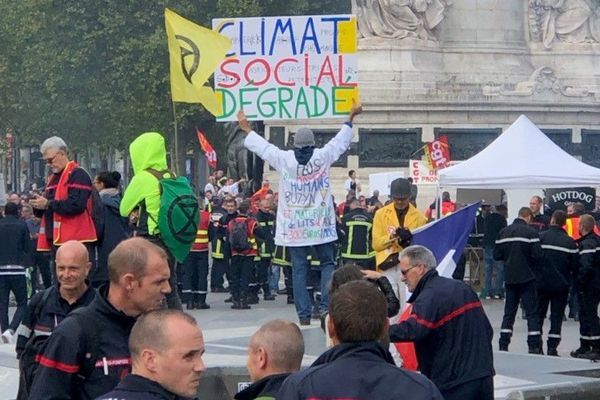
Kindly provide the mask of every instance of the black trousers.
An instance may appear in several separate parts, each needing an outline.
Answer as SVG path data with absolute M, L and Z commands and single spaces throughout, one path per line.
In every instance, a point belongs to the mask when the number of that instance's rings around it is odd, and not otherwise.
M 600 302 L 600 290 L 593 288 L 587 288 L 580 292 L 578 297 L 580 309 L 580 335 L 582 340 L 588 341 L 591 345 L 596 344 L 600 344 L 600 321 L 598 315 L 598 306 Z
M 20 275 L 0 275 L 0 328 L 2 332 L 10 328 L 14 333 L 16 331 L 27 309 L 27 287 L 26 278 L 24 274 Z M 17 309 L 9 325 L 8 313 L 9 303 L 9 295 L 12 290 L 17 304 Z
M 538 288 L 537 293 L 539 331 L 543 333 L 543 325 L 549 306 L 550 308 L 550 328 L 548 336 L 548 348 L 552 348 L 556 349 L 561 340 L 561 331 L 564 313 L 566 308 L 569 293 L 569 289 L 567 289 L 556 291 L 551 291 Z
M 195 251 L 191 251 L 182 265 L 183 278 L 182 276 L 183 289 L 182 291 L 184 301 L 189 302 L 194 301 L 202 303 L 206 301 L 208 282 L 207 284 L 208 272 L 208 251 L 199 252 Z
M 511 340 L 516 314 L 518 309 L 520 300 L 522 299 L 522 304 L 527 317 L 528 335 L 527 342 L 530 347 L 541 347 L 541 334 L 539 327 L 537 308 L 537 295 L 535 281 L 534 280 L 521 284 L 505 284 L 506 292 L 506 298 L 503 318 L 499 342 L 501 346 L 504 345 L 508 346 Z
M 262 258 L 257 262 L 256 269 L 256 274 L 258 287 L 262 288 L 264 297 L 270 295 L 269 280 L 269 274 L 271 270 L 271 258 Z
M 229 258 L 220 259 L 218 258 L 213 258 L 212 263 L 210 283 L 211 288 L 222 288 L 224 285 L 224 275 L 228 272 L 229 268 L 229 264 L 230 262 Z
M 449 390 L 441 391 L 442 395 L 445 400 L 494 400 L 494 394 L 493 377 L 491 376 L 464 383 Z
M 232 297 L 234 302 L 247 302 L 248 288 L 253 268 L 253 256 L 236 255 L 231 257 L 230 274 L 230 287 Z
M 35 251 L 34 258 L 34 276 L 31 280 L 37 284 L 38 281 L 37 276 L 38 272 L 41 276 L 44 288 L 47 288 L 51 286 L 53 281 L 52 274 L 50 266 L 50 260 L 51 256 L 49 252 L 45 252 Z

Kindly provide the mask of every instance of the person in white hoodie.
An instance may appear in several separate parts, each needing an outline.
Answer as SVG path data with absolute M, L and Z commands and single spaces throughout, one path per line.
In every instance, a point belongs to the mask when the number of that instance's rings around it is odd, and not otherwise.
M 300 128 L 294 136 L 294 150 L 283 150 L 271 144 L 252 130 L 243 111 L 239 111 L 237 116 L 240 127 L 247 135 L 244 143 L 245 147 L 267 162 L 280 173 L 278 209 L 276 224 L 275 244 L 289 249 L 292 262 L 294 300 L 296 309 L 301 325 L 310 325 L 312 305 L 306 286 L 309 264 L 307 258 L 313 245 L 320 260 L 321 272 L 321 301 L 318 311 L 323 312 L 328 309 L 328 286 L 335 266 L 336 219 L 329 175 L 330 167 L 349 147 L 353 136 L 352 123 L 354 117 L 362 112 L 362 105 L 353 103 L 348 120 L 331 140 L 321 148 L 315 148 L 314 133 L 308 128 Z M 321 318 L 313 312 L 313 318 Z

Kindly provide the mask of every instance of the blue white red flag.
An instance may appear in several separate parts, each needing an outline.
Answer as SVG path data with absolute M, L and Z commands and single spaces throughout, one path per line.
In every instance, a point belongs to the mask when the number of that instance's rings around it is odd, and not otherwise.
M 438 265 L 437 270 L 440 276 L 451 278 L 464 249 L 465 245 L 472 230 L 478 208 L 481 204 L 478 202 L 461 209 L 438 220 L 432 222 L 412 232 L 413 236 L 411 244 L 424 246 L 431 250 L 435 256 Z

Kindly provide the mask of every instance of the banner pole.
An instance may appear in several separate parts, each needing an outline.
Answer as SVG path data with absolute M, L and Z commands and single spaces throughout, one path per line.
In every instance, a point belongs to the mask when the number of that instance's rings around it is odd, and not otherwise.
M 179 177 L 179 156 L 178 133 L 178 126 L 176 116 L 176 111 L 175 102 L 172 100 L 173 121 L 174 131 L 174 152 L 175 154 L 171 156 L 171 167 Z M 175 164 L 173 167 L 173 163 Z

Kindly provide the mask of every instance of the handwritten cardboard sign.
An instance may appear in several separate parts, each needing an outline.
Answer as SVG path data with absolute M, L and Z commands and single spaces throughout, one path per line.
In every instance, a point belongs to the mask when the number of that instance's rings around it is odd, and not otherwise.
M 218 122 L 235 120 L 237 111 L 243 108 L 249 120 L 325 118 L 347 115 L 355 98 L 358 102 L 356 17 L 349 15 L 323 15 L 313 16 L 213 19 L 213 29 L 232 39 L 233 47 L 215 72 L 214 79 L 216 95 L 223 106 L 223 114 L 217 117 Z

